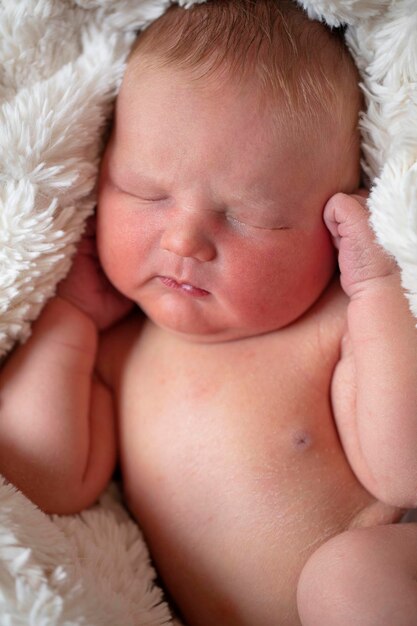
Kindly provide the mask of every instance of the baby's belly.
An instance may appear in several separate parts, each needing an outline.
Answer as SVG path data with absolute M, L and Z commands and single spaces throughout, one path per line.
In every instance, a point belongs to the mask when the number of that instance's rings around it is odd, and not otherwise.
M 187 624 L 191 626 L 292 626 L 298 624 L 295 594 L 300 571 L 311 553 L 328 538 L 352 526 L 389 522 L 396 516 L 393 510 L 377 503 L 356 481 L 340 448 L 329 411 L 324 402 L 321 407 L 305 407 L 304 415 L 288 413 L 284 419 L 263 414 L 260 407 L 258 413 L 220 414 L 216 410 L 175 415 L 175 411 L 164 414 L 142 415 L 140 423 L 131 418 L 124 440 L 123 473 L 128 504 L 143 529 L 159 572 L 176 601 Z

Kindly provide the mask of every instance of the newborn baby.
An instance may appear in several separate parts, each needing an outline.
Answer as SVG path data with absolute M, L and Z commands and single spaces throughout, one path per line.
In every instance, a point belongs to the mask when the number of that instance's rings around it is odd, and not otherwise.
M 140 36 L 131 56 L 117 102 L 114 124 L 102 163 L 97 214 L 97 242 L 100 261 L 112 287 L 100 273 L 94 254 L 94 222 L 81 244 L 71 272 L 36 323 L 29 341 L 15 351 L 1 373 L 0 470 L 47 513 L 71 514 L 93 504 L 113 474 L 118 450 L 127 505 L 143 530 L 160 575 L 188 626 L 370 626 L 417 625 L 417 531 L 414 524 L 396 525 L 404 508 L 417 505 L 416 475 L 417 333 L 400 284 L 399 269 L 374 241 L 360 185 L 358 115 L 361 104 L 357 73 L 340 34 L 312 21 L 289 0 L 221 0 L 184 9 L 174 6 Z

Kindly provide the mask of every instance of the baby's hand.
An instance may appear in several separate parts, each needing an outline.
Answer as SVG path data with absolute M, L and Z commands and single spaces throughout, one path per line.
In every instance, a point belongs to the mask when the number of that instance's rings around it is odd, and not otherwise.
M 133 307 L 133 303 L 117 291 L 110 282 L 102 270 L 98 256 L 96 244 L 96 219 L 94 214 L 87 222 L 86 230 L 79 244 L 69 273 L 65 279 L 58 285 L 57 294 L 70 302 L 89 316 L 94 322 L 99 330 L 107 328 L 126 315 Z
M 356 194 L 349 195 L 341 193 L 335 194 L 326 204 L 323 215 L 324 221 L 332 236 L 334 244 L 338 251 L 338 259 L 341 276 L 341 284 L 347 295 L 351 298 L 361 293 L 377 282 L 399 272 L 397 264 L 383 249 L 377 242 L 368 221 L 369 214 L 366 205 L 367 193 L 363 190 L 359 190 Z

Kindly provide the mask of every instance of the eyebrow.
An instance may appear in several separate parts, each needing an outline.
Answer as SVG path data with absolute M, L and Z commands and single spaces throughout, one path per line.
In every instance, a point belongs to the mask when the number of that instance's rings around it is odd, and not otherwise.
M 283 198 L 282 195 L 277 195 L 273 193 L 272 189 L 262 188 L 258 188 L 254 193 L 253 188 L 250 186 L 246 189 L 239 189 L 230 196 L 233 203 L 240 205 L 248 205 L 255 209 L 277 210 L 282 203 Z M 285 201 L 285 206 L 287 207 L 289 201 Z
M 119 166 L 114 163 L 112 168 L 110 168 L 111 163 L 109 163 L 109 176 L 112 181 L 118 187 L 134 190 L 139 185 L 148 185 L 153 188 L 166 191 L 172 185 L 171 181 L 162 178 L 157 175 L 147 173 L 145 170 L 138 170 L 128 165 Z M 240 188 L 228 194 L 227 202 L 223 203 L 229 205 L 242 205 L 251 206 L 254 208 L 266 208 L 267 210 L 276 209 L 279 203 L 279 198 L 273 197 L 272 192 L 268 193 L 266 189 L 261 189 L 255 184 L 249 184 L 246 189 Z M 254 187 L 256 190 L 254 194 Z
M 139 184 L 143 184 L 158 187 L 166 187 L 166 183 L 162 179 L 149 174 L 132 169 L 128 167 L 116 167 L 109 168 L 109 177 L 118 185 L 130 187 L 134 187 Z

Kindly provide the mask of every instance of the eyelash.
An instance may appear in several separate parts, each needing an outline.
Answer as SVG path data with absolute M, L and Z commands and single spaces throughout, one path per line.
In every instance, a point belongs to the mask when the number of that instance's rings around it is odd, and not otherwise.
M 169 198 L 167 196 L 155 197 L 153 197 L 145 198 L 147 197 L 141 197 L 135 194 L 125 190 L 116 185 L 114 185 L 115 189 L 120 193 L 124 195 L 126 195 L 138 201 L 143 202 L 148 202 L 150 203 L 163 201 Z
M 143 202 L 150 202 L 148 203 L 160 202 L 164 201 L 168 199 L 168 197 L 161 197 L 147 198 L 143 197 L 133 196 Z
M 253 224 L 249 224 L 240 220 L 229 213 L 225 212 L 224 216 L 227 222 L 238 225 L 240 227 L 249 228 L 253 228 L 259 230 L 289 230 L 289 227 L 266 227 L 260 226 Z M 168 199 L 168 196 L 164 196 L 151 198 L 140 197 L 135 195 L 128 192 L 123 192 L 141 202 L 150 204 L 158 202 L 162 202 Z
M 229 214 L 225 214 L 225 216 L 228 222 L 231 222 L 236 223 L 240 226 L 257 229 L 258 230 L 262 230 L 275 231 L 282 230 L 280 231 L 286 230 L 290 230 L 290 227 L 285 226 L 279 227 L 273 227 L 261 226 L 253 224 L 249 224 L 240 220 L 237 218 Z

